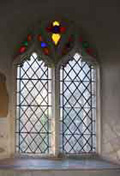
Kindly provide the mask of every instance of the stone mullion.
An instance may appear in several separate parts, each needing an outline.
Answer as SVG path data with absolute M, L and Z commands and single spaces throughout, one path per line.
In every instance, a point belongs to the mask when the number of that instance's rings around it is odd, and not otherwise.
M 52 101 L 53 111 L 52 126 L 53 135 L 52 140 L 52 144 L 53 154 L 56 156 L 58 156 L 59 152 L 59 70 L 57 68 L 53 68 L 52 71 L 52 79 L 53 77 L 52 84 Z

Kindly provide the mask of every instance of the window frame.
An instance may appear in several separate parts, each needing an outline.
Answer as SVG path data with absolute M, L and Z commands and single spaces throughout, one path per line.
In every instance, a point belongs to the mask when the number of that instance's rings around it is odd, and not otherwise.
M 70 57 L 67 57 L 61 60 L 62 61 L 55 66 L 57 67 L 52 68 L 51 73 L 52 71 L 52 98 L 53 102 L 52 106 L 53 116 L 52 124 L 53 132 L 53 140 L 51 141 L 54 145 L 53 149 L 53 153 L 51 154 L 45 155 L 47 154 L 29 154 L 31 157 L 31 155 L 49 158 L 52 157 L 57 157 L 60 155 L 59 142 L 59 137 L 58 139 L 59 133 L 59 127 L 60 129 L 59 120 L 60 115 L 59 106 L 59 101 L 60 95 L 59 97 L 60 85 L 59 81 L 60 77 L 60 66 L 65 62 L 70 60 L 70 58 L 74 56 L 75 52 L 76 53 L 80 54 L 79 50 L 78 52 L 74 51 Z M 16 115 L 16 94 L 17 86 L 16 82 L 17 72 L 17 65 L 21 63 L 24 59 L 24 57 L 17 57 L 13 62 L 12 66 L 12 70 L 11 89 L 11 97 L 10 102 L 11 116 L 10 125 L 11 123 L 10 129 L 11 133 L 10 134 L 10 144 L 11 148 L 10 149 L 10 153 L 15 156 L 23 155 L 23 156 L 27 154 L 19 154 L 15 152 L 15 148 L 16 144 L 15 135 Z M 96 154 L 101 154 L 101 108 L 100 89 L 101 84 L 100 77 L 100 67 L 98 63 L 95 64 L 96 76 Z M 40 53 L 33 49 L 30 53 L 36 52 L 39 56 L 39 54 Z M 84 155 L 86 156 L 92 155 L 90 153 L 88 153 Z M 70 156 L 76 156 L 76 154 L 70 154 Z M 44 62 L 44 57 L 42 59 Z M 81 58 L 84 60 L 84 57 Z M 81 154 L 79 155 L 83 155 L 85 154 Z M 64 155 L 65 154 L 61 155 L 64 156 Z M 54 108 L 57 107 L 59 108 Z

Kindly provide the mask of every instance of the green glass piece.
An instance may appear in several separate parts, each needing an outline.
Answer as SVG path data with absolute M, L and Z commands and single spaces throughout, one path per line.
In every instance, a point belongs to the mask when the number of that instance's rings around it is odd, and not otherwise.
M 28 46 L 28 42 L 26 41 L 22 43 L 26 46 Z
M 85 56 L 86 52 L 85 54 L 85 51 L 82 51 L 81 55 L 82 53 L 82 56 Z
M 87 42 L 83 42 L 82 44 L 83 48 L 88 48 L 89 47 L 89 43 Z

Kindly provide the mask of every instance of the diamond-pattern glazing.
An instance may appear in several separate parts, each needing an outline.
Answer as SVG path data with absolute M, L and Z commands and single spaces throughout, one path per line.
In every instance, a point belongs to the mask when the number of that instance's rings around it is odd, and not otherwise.
M 72 61 L 68 61 L 70 62 L 65 66 L 67 67 L 61 67 L 60 72 L 60 149 L 62 153 L 69 153 L 67 154 L 74 153 L 82 153 L 95 152 L 96 148 L 96 127 L 95 129 L 96 123 L 96 95 L 95 70 L 92 65 L 91 65 L 86 62 L 82 61 L 80 55 L 76 53 Z
M 48 67 L 44 66 L 44 62 L 38 60 L 38 57 L 36 53 L 33 53 L 30 58 L 30 59 L 25 61 L 23 65 L 18 65 L 17 70 L 17 98 L 16 117 L 17 115 L 16 122 L 16 151 L 20 153 L 44 153 L 46 154 L 50 152 L 51 145 L 50 141 L 51 135 L 50 125 L 51 117 L 51 107 L 52 109 L 51 100 L 51 71 Z

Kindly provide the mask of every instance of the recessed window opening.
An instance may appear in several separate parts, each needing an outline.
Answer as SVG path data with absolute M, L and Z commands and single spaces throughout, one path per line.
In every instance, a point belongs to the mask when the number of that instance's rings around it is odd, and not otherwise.
M 25 60 L 23 64 L 17 66 L 17 96 L 16 117 L 16 152 L 21 153 L 42 153 L 46 154 L 50 153 L 51 147 L 51 111 L 52 107 L 51 100 L 51 80 L 52 82 L 51 73 L 51 69 L 46 66 L 45 65 L 43 61 L 40 61 L 38 56 L 36 53 L 32 53 L 32 54 L 29 59 L 30 60 Z
M 60 132 L 55 131 L 54 135 L 59 134 L 58 136 L 60 143 L 59 149 L 61 153 L 68 154 L 72 154 L 87 153 L 96 152 L 96 73 L 95 69 L 91 64 L 86 62 L 82 60 L 81 54 L 76 53 L 73 58 L 73 59 L 68 62 L 66 66 L 61 66 L 60 70 L 58 70 L 60 73 L 60 78 L 59 82 L 60 90 L 60 95 L 58 91 L 60 103 L 59 112 L 60 110 L 60 117 L 58 117 L 60 125 Z M 48 154 L 52 153 L 53 149 L 51 143 L 55 146 L 53 139 L 52 131 L 55 130 L 51 124 L 51 119 L 54 124 L 58 123 L 58 121 L 52 118 L 52 111 L 54 110 L 52 106 L 52 95 L 54 94 L 54 90 L 52 90 L 52 84 L 54 81 L 52 78 L 52 67 L 51 69 L 46 66 L 43 61 L 41 61 L 36 53 L 32 53 L 29 59 L 24 61 L 24 63 L 17 65 L 17 94 L 16 117 L 16 153 L 43 154 Z M 55 147 L 54 150 L 58 150 Z
M 73 60 L 68 63 L 65 67 L 62 66 L 60 70 L 60 149 L 62 153 L 74 154 L 95 152 L 96 150 L 96 75 L 94 67 L 86 62 L 82 60 L 81 56 L 77 53 L 73 56 Z
M 39 26 L 33 31 L 29 32 L 21 43 L 19 47 L 15 63 L 15 66 L 18 60 L 17 69 L 17 75 L 16 82 L 17 86 L 16 97 L 16 114 L 15 118 L 16 124 L 16 129 L 14 134 L 16 137 L 15 147 L 16 153 L 23 154 L 39 154 L 43 156 L 59 156 L 79 154 L 92 154 L 100 152 L 100 116 L 100 104 L 99 100 L 100 98 L 98 90 L 96 90 L 96 84 L 99 89 L 99 79 L 97 81 L 99 74 L 96 79 L 96 74 L 98 73 L 97 58 L 97 51 L 86 39 L 79 30 L 75 23 L 68 20 L 63 21 L 63 20 L 54 19 L 54 20 L 41 21 Z M 33 49 L 38 52 L 30 53 Z M 97 99 L 97 106 L 96 103 L 96 97 Z M 95 113 L 97 108 L 97 114 Z M 96 128 L 96 123 L 97 125 L 97 131 Z

